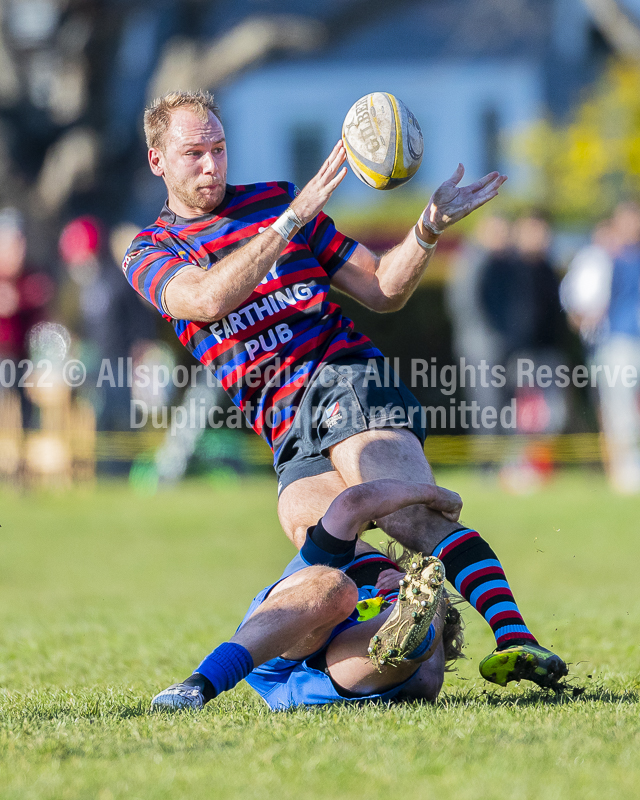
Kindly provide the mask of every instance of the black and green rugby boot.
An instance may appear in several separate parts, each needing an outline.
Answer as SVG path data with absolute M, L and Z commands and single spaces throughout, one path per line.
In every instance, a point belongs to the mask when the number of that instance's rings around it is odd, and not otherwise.
M 400 591 L 394 607 L 387 619 L 370 641 L 368 652 L 371 660 L 379 669 L 388 664 L 398 664 L 417 649 L 424 641 L 428 634 L 431 623 L 438 609 L 444 590 L 445 569 L 441 561 L 433 556 L 426 557 L 419 553 L 413 556 L 410 567 L 400 583 Z
M 542 688 L 559 689 L 559 680 L 568 674 L 568 667 L 562 659 L 547 649 L 530 642 L 524 642 L 511 645 L 495 651 L 483 659 L 479 666 L 480 675 L 488 681 L 505 687 L 510 681 L 528 680 L 533 682 Z

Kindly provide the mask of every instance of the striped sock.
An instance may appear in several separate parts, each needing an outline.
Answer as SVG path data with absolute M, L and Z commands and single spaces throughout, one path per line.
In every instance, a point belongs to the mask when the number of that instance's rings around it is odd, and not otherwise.
M 444 564 L 447 578 L 461 595 L 482 615 L 492 629 L 498 648 L 503 648 L 520 641 L 538 642 L 527 627 L 515 601 L 502 566 L 490 546 L 474 530 L 464 529 L 455 532 L 447 537 L 435 548 L 433 555 L 439 558 Z

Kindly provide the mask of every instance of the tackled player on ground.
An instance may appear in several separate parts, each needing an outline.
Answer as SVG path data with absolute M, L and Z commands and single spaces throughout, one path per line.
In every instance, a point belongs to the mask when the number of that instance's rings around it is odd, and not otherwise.
M 152 699 L 151 710 L 198 709 L 245 678 L 273 711 L 302 705 L 410 699 L 436 700 L 444 679 L 445 664 L 462 656 L 462 632 L 460 616 L 444 593 L 444 568 L 438 559 L 414 553 L 404 571 L 386 555 L 357 539 L 372 517 L 383 515 L 415 502 L 456 516 L 461 506 L 459 495 L 431 484 L 409 484 L 391 480 L 380 480 L 347 489 L 334 500 L 321 521 L 309 531 L 299 554 L 287 565 L 281 578 L 256 596 L 234 636 L 211 652 L 184 682 L 172 685 Z

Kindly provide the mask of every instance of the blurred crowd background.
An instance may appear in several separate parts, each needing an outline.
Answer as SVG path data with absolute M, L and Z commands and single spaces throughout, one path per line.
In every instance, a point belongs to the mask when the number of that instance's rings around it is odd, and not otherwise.
M 399 358 L 401 376 L 410 385 L 412 359 L 438 364 L 505 365 L 506 386 L 457 386 L 452 398 L 501 408 L 517 398 L 516 428 L 475 429 L 457 423 L 433 427 L 430 458 L 438 463 L 472 463 L 499 474 L 507 489 L 528 492 L 549 477 L 557 463 L 603 464 L 617 492 L 640 492 L 640 420 L 636 387 L 605 379 L 631 364 L 640 372 L 640 4 L 636 0 L 351 0 L 0 0 L 0 478 L 7 483 L 58 485 L 94 480 L 96 474 L 129 476 L 135 487 L 150 491 L 196 470 L 224 480 L 270 462 L 270 454 L 253 435 L 225 429 L 183 430 L 172 436 L 150 424 L 131 430 L 131 399 L 156 405 L 227 402 L 208 386 L 132 388 L 99 378 L 104 359 L 125 373 L 128 364 L 191 365 L 168 324 L 127 285 L 119 265 L 135 233 L 156 218 L 165 198 L 164 185 L 148 171 L 141 115 L 148 100 L 171 89 L 207 88 L 218 96 L 229 147 L 229 182 L 292 180 L 301 186 L 313 175 L 337 139 L 346 110 L 364 93 L 380 90 L 397 94 L 417 116 L 425 136 L 425 160 L 413 182 L 393 192 L 374 192 L 349 175 L 328 208 L 339 228 L 379 252 L 398 242 L 417 218 L 432 191 L 462 160 L 470 180 L 497 168 L 511 177 L 498 201 L 447 233 L 417 294 L 400 314 L 380 317 L 341 297 L 346 313 L 391 358 Z M 514 364 L 524 357 L 551 368 L 599 365 L 597 386 L 516 386 Z M 62 367 L 75 358 L 86 368 L 86 379 L 76 389 L 62 379 Z M 450 406 L 439 386 L 412 386 L 426 406 Z

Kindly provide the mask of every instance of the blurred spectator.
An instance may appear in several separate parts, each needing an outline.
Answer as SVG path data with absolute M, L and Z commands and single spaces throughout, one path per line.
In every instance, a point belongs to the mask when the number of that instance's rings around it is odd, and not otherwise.
M 580 249 L 573 258 L 560 288 L 562 305 L 567 313 L 570 324 L 579 334 L 590 356 L 602 333 L 602 326 L 605 322 L 611 294 L 611 281 L 616 244 L 615 226 L 611 220 L 603 220 L 595 228 L 592 234 L 591 243 Z
M 2 367 L 0 374 L 0 391 L 4 396 L 0 403 L 0 429 L 10 429 L 14 438 L 20 436 L 22 427 L 35 425 L 33 405 L 20 383 L 21 379 L 28 378 L 30 371 L 26 360 L 29 356 L 28 339 L 29 330 L 47 316 L 47 306 L 54 294 L 54 283 L 49 277 L 33 268 L 27 261 L 27 242 L 22 215 L 14 208 L 8 207 L 0 211 L 0 363 Z M 13 474 L 18 469 L 19 461 L 18 457 L 9 459 L 12 465 L 9 472 Z M 13 448 L 17 452 L 17 440 Z
M 606 443 L 610 481 L 614 490 L 623 494 L 640 493 L 640 418 L 637 380 L 623 380 L 622 370 L 626 367 L 635 367 L 636 376 L 640 375 L 640 206 L 628 202 L 618 205 L 611 221 L 602 223 L 594 231 L 594 243 L 576 255 L 563 282 L 562 300 L 572 322 L 592 351 L 592 361 L 599 369 L 597 375 L 602 427 Z
M 459 363 L 471 364 L 475 367 L 477 376 L 482 360 L 491 367 L 502 363 L 503 354 L 502 335 L 490 324 L 484 309 L 481 294 L 482 276 L 489 270 L 509 259 L 510 224 L 504 217 L 488 216 L 481 220 L 474 232 L 474 239 L 468 242 L 454 263 L 452 278 L 447 287 L 447 300 L 453 327 L 453 351 Z M 479 379 L 473 387 L 470 381 L 465 381 L 465 399 L 469 402 L 475 401 L 483 408 L 489 406 L 496 408 L 500 406 L 503 393 L 488 380 L 485 387 Z M 495 429 L 482 428 L 477 432 L 490 434 L 495 433 Z
M 553 370 L 563 362 L 560 349 L 563 330 L 563 317 L 559 297 L 559 285 L 549 254 L 551 235 L 549 224 L 542 215 L 532 214 L 516 220 L 512 228 L 512 249 L 495 253 L 484 265 L 480 281 L 481 305 L 488 323 L 499 341 L 500 363 L 506 366 L 507 374 L 504 402 L 508 403 L 515 396 L 517 413 L 517 433 L 544 434 L 561 432 L 568 416 L 566 394 L 553 384 L 548 387 L 516 385 L 518 359 L 531 359 L 536 368 L 543 363 Z M 527 491 L 535 487 L 551 470 L 551 455 L 538 445 L 534 447 L 515 448 L 509 463 L 502 471 L 502 477 L 507 487 L 515 491 Z
M 54 290 L 53 282 L 45 275 L 29 268 L 27 264 L 27 244 L 22 216 L 15 208 L 5 208 L 0 213 L 0 359 L 11 359 L 16 362 L 27 356 L 27 333 L 34 324 L 44 318 L 47 304 L 52 298 Z
M 53 294 L 54 288 L 53 282 L 47 276 L 32 269 L 27 263 L 27 243 L 22 216 L 15 208 L 6 208 L 0 211 L 0 479 L 12 482 L 17 479 L 22 461 L 21 445 L 24 424 L 33 425 L 33 407 L 20 384 L 20 380 L 34 374 L 25 360 L 29 356 L 28 339 L 30 329 L 46 316 L 46 307 Z
M 505 361 L 519 353 L 556 347 L 559 341 L 562 319 L 557 278 L 549 258 L 550 230 L 547 221 L 540 216 L 532 215 L 517 220 L 513 226 L 513 250 L 499 253 L 485 263 L 481 280 L 481 303 L 490 326 L 500 336 L 502 356 Z
M 129 236 L 138 231 L 127 225 L 115 228 L 108 242 L 99 220 L 89 216 L 83 216 L 69 222 L 62 231 L 59 242 L 59 251 L 69 279 L 62 285 L 59 312 L 81 342 L 81 356 L 87 368 L 88 378 L 85 387 L 95 394 L 91 399 L 96 409 L 99 430 L 128 430 L 130 390 L 121 376 L 126 376 L 126 359 L 133 356 L 133 350 L 137 342 L 155 339 L 156 325 L 154 316 L 144 303 L 130 292 L 119 265 L 130 240 Z

